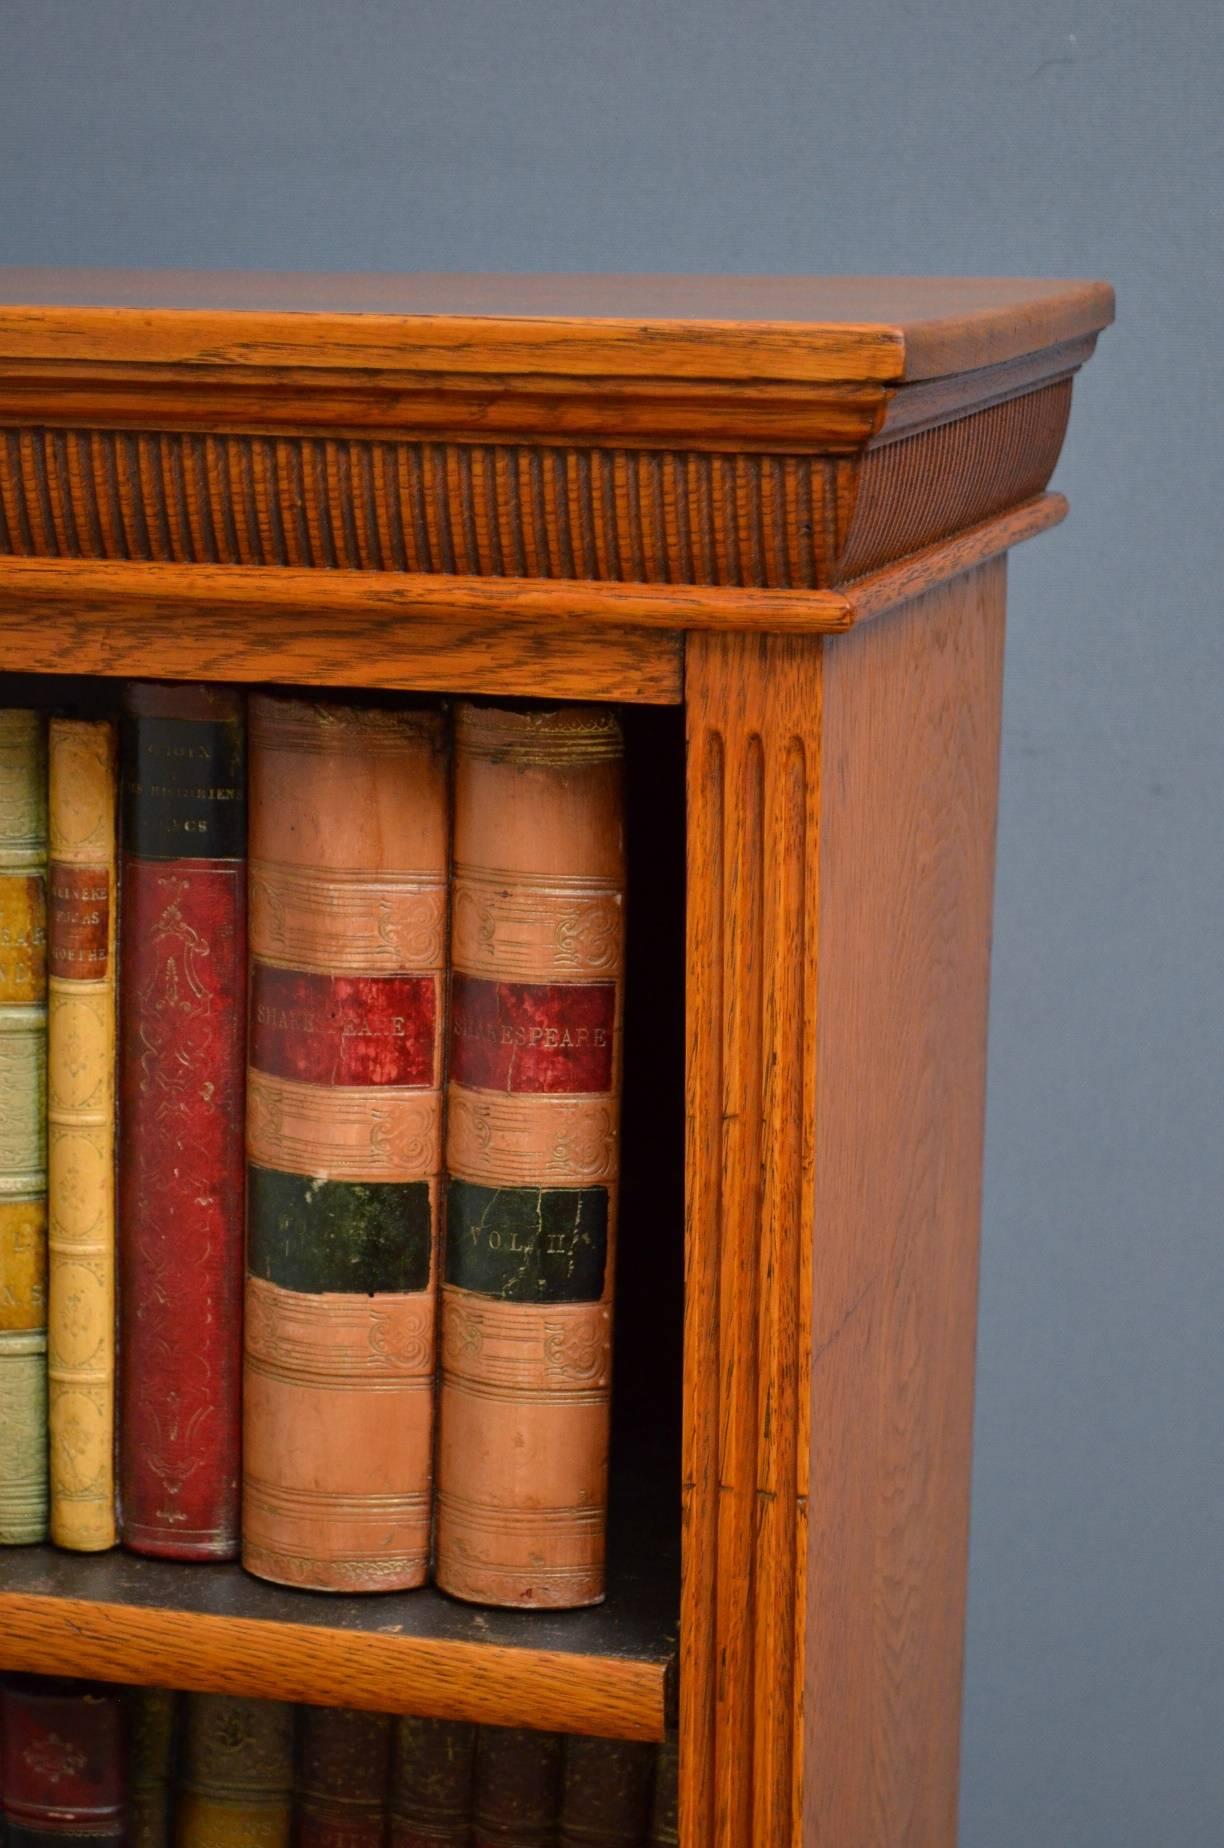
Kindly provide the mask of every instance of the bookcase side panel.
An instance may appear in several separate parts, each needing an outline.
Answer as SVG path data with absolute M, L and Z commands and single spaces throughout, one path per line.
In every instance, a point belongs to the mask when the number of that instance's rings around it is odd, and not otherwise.
M 983 1132 L 987 1011 L 1005 594 L 1005 559 L 999 558 L 824 646 L 821 775 L 820 916 L 811 1364 L 810 1524 L 807 1563 L 802 1841 L 816 1848 L 948 1848 L 955 1842 Z

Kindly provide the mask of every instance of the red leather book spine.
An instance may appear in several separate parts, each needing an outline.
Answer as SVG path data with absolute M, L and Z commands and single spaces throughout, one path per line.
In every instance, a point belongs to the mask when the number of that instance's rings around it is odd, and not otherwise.
M 650 1813 L 655 1756 L 652 1746 L 640 1742 L 575 1735 L 565 1739 L 563 1787 L 558 1834 L 558 1848 L 641 1848 Z
M 555 1841 L 559 1817 L 564 1745 L 560 1736 L 528 1729 L 484 1726 L 478 1732 L 474 1786 L 472 1848 L 550 1848 Z
M 388 1716 L 347 1709 L 303 1707 L 299 1715 L 298 1760 L 295 1794 L 296 1848 L 384 1848 L 388 1827 L 387 1799 L 393 1720 Z
M 120 1175 L 121 1399 L 120 1477 L 123 1543 L 138 1552 L 185 1559 L 234 1558 L 239 1544 L 241 1324 L 244 1230 L 243 1120 L 245 1064 L 245 748 L 243 696 L 225 688 L 132 684 L 125 711 L 121 929 Z
M 5 1681 L 2 1695 L 3 1711 L 5 1808 L 10 1848 L 34 1848 L 70 1839 L 79 1848 L 108 1848 L 125 1840 L 122 1716 L 119 1693 L 82 1684 L 13 1675 Z
M 407 1715 L 396 1720 L 393 1741 L 390 1801 L 390 1848 L 470 1848 L 474 1767 L 478 1729 L 470 1724 Z

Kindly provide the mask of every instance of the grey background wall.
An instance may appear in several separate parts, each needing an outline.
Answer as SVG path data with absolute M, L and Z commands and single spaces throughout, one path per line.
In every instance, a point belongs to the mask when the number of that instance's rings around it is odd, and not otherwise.
M 1224 973 L 1224 629 L 1220 609 L 1224 8 L 1209 0 L 602 0 L 209 0 L 5 0 L 0 7 L 0 262 L 345 268 L 557 268 L 1107 275 L 1119 287 L 1120 321 L 1082 381 L 1058 483 L 1073 502 L 1072 524 L 1014 558 L 1004 755 L 962 1809 L 963 1848 L 1197 1848 L 1224 1840 L 1224 1340 Z

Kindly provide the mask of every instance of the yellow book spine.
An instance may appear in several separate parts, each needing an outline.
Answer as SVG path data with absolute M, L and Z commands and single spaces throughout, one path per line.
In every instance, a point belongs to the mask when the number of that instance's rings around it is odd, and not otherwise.
M 34 711 L 0 710 L 0 1543 L 21 1544 L 44 1540 L 47 1521 L 46 1305 L 46 1149 L 45 1116 L 46 1022 L 46 737 L 43 717 Z
M 110 721 L 52 719 L 49 740 L 48 1066 L 47 1070 L 49 1303 L 48 1336 L 51 1538 L 65 1548 L 95 1552 L 114 1545 L 115 1206 L 116 866 L 116 736 Z
M 288 1798 L 265 1802 L 254 1798 L 230 1799 L 189 1790 L 180 1795 L 177 1812 L 176 1848 L 288 1848 L 291 1840 L 291 1806 Z
M 186 1698 L 184 1738 L 175 1831 L 176 1848 L 289 1848 L 292 1831 L 295 1713 L 290 1704 L 223 1695 L 192 1694 Z

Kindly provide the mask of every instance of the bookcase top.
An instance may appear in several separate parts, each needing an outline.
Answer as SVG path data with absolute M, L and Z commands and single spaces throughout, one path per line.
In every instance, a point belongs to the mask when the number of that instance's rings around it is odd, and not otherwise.
M 0 364 L 29 361 L 218 367 L 320 367 L 412 373 L 545 374 L 556 377 L 894 383 L 931 379 L 996 365 L 1098 332 L 1113 319 L 1113 291 L 1104 282 L 1002 278 L 304 274 L 221 271 L 0 269 Z

